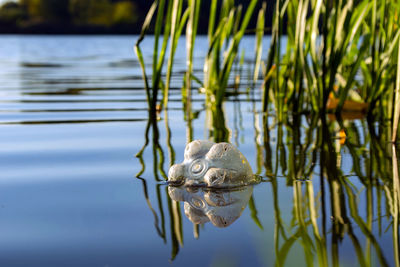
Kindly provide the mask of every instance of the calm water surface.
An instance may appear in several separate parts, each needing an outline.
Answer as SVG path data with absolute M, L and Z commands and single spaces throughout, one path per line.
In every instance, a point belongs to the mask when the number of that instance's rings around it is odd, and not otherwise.
M 209 139 L 211 127 L 208 123 L 203 94 L 198 94 L 196 84 L 193 91 L 193 112 L 197 115 L 190 126 L 185 119 L 181 101 L 182 76 L 185 70 L 185 54 L 182 47 L 178 49 L 168 114 L 160 113 L 158 120 L 149 120 L 140 67 L 133 52 L 134 36 L 0 36 L 0 266 L 305 266 L 309 265 L 354 266 L 394 266 L 398 264 L 398 183 L 393 177 L 397 163 L 389 146 L 381 141 L 378 127 L 371 130 L 363 120 L 344 121 L 348 131 L 346 140 L 338 139 L 340 129 L 335 121 L 329 120 L 327 129 L 307 117 L 301 118 L 300 127 L 276 125 L 271 115 L 267 129 L 263 128 L 259 90 L 246 94 L 234 94 L 228 98 L 224 106 L 226 125 L 230 133 L 229 141 L 236 145 L 249 161 L 254 171 L 263 177 L 264 182 L 254 187 L 250 203 L 236 221 L 228 228 L 218 228 L 209 223 L 197 227 L 184 215 L 182 203 L 172 201 L 168 194 L 168 187 L 161 181 L 170 164 L 182 161 L 189 127 L 193 130 L 193 139 Z M 254 38 L 246 38 L 243 47 L 246 53 L 240 92 L 246 92 L 251 67 L 245 63 L 253 60 Z M 206 39 L 200 37 L 195 54 L 195 73 L 202 79 L 202 58 L 206 52 Z M 151 62 L 152 42 L 150 37 L 144 41 L 143 47 L 146 61 Z M 144 145 L 146 128 L 150 123 L 149 144 L 143 152 L 142 162 L 135 156 Z M 159 130 L 159 138 L 153 138 L 154 129 Z

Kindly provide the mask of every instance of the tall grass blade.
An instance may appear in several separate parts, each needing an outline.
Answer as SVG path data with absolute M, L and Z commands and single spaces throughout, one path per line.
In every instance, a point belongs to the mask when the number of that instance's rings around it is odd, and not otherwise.
M 143 54 L 140 48 L 140 44 L 143 40 L 150 26 L 151 21 L 152 17 L 153 17 L 158 5 L 158 1 L 154 1 L 149 10 L 142 27 L 140 35 L 134 47 L 134 50 L 138 58 L 142 71 L 142 75 L 145 85 L 146 96 L 149 107 L 153 101 L 152 98 L 150 91 L 148 80 L 146 73 L 145 65 L 143 57 Z
M 239 44 L 245 32 L 250 21 L 250 19 L 254 11 L 256 5 L 258 1 L 256 0 L 251 0 L 251 1 L 247 9 L 242 22 L 239 30 L 234 36 L 226 53 L 226 55 L 222 65 L 223 65 L 222 70 L 219 76 L 220 85 L 216 97 L 216 102 L 219 106 L 222 102 L 224 95 L 225 88 L 227 87 L 228 80 L 232 67 L 234 60 L 237 56 Z
M 189 6 L 190 10 L 189 17 L 186 29 L 186 40 L 187 58 L 187 62 L 186 85 L 186 89 L 187 103 L 189 103 L 191 98 L 191 83 L 193 68 L 193 54 L 195 42 L 197 31 L 199 16 L 200 10 L 201 0 L 189 0 Z
M 397 64 L 396 81 L 395 92 L 394 111 L 393 128 L 392 135 L 392 142 L 395 142 L 397 138 L 398 127 L 399 123 L 400 115 L 400 42 L 398 42 L 398 53 Z
M 210 11 L 209 19 L 208 36 L 209 42 L 211 42 L 211 40 L 214 34 L 215 28 L 215 22 L 217 9 L 217 5 L 218 1 L 216 0 L 211 0 L 211 4 Z
M 183 25 L 186 21 L 188 17 L 190 9 L 186 10 L 182 18 L 181 19 L 182 12 L 183 0 L 173 0 L 171 21 L 170 47 L 170 51 L 167 66 L 166 80 L 163 97 L 163 105 L 166 110 L 168 103 L 168 97 L 172 72 L 175 53 L 178 43 L 179 38 L 183 27 Z
M 256 52 L 256 57 L 254 70 L 253 79 L 253 84 L 255 84 L 258 79 L 261 62 L 262 50 L 262 43 L 264 35 L 265 21 L 265 16 L 266 4 L 267 3 L 263 2 L 263 5 L 259 12 L 257 21 L 256 34 L 256 48 L 255 46 Z
M 155 23 L 154 37 L 153 58 L 153 74 L 157 74 L 157 65 L 159 49 L 159 38 L 160 36 L 163 23 L 165 0 L 159 0 L 159 5 Z M 154 79 L 153 82 L 153 89 L 157 86 L 159 85 L 154 83 L 156 83 L 156 79 Z

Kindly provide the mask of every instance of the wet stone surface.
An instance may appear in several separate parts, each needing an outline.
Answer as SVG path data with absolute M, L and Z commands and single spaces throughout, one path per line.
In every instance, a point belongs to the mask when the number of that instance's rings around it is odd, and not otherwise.
M 229 188 L 253 184 L 257 182 L 257 178 L 253 173 L 250 165 L 247 160 L 237 148 L 231 144 L 227 143 L 216 143 L 204 140 L 197 140 L 188 144 L 185 149 L 184 158 L 183 162 L 172 166 L 169 171 L 168 178 L 169 182 L 174 185 L 197 186 L 201 186 L 213 188 Z

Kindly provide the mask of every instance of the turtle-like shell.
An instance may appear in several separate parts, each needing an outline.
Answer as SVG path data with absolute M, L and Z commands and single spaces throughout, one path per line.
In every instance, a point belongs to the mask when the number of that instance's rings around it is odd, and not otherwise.
M 202 184 L 208 187 L 215 187 L 219 188 L 226 187 L 232 187 L 250 184 L 256 181 L 250 165 L 247 160 L 237 148 L 231 144 L 227 143 L 218 143 L 202 140 L 197 140 L 188 144 L 185 149 L 184 160 L 182 163 L 176 164 L 170 168 L 168 178 L 170 182 L 187 185 L 198 185 Z

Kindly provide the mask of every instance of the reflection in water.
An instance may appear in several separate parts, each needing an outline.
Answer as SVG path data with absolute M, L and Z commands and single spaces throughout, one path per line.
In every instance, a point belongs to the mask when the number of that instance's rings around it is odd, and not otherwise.
M 142 121 L 147 119 L 145 100 L 143 93 L 142 78 L 140 74 L 140 67 L 136 60 L 132 59 L 130 52 L 132 37 L 114 37 L 56 36 L 49 37 L 37 36 L 1 36 L 2 49 L 0 53 L 0 77 L 1 81 L 0 116 L 1 125 L 13 125 L 22 124 L 27 125 L 77 123 L 88 123 L 101 124 Z
M 245 186 L 233 189 L 226 189 L 222 190 L 206 188 L 180 187 L 169 186 L 168 191 L 170 197 L 174 200 L 184 202 L 184 207 L 185 215 L 195 224 L 203 224 L 211 221 L 212 224 L 218 227 L 226 227 L 232 224 L 236 220 L 238 219 L 248 203 L 253 191 L 253 186 Z
M 183 187 L 155 185 L 157 208 L 147 194 L 147 187 L 144 183 L 146 201 L 155 218 L 156 230 L 160 237 L 172 247 L 171 259 L 176 257 L 185 237 L 181 213 L 184 212 L 194 225 L 193 233 L 196 238 L 200 237 L 201 224 L 209 222 L 218 227 L 228 226 L 238 218 L 248 204 L 250 217 L 259 230 L 265 244 L 273 241 L 275 256 L 273 260 L 276 266 L 284 266 L 298 256 L 298 247 L 302 250 L 303 264 L 323 266 L 342 266 L 349 258 L 360 266 L 399 266 L 399 239 L 398 235 L 400 199 L 398 173 L 398 149 L 394 146 L 389 149 L 390 132 L 387 124 L 355 120 L 353 114 L 327 120 L 319 116 L 289 115 L 282 114 L 284 123 L 278 123 L 274 116 L 258 112 L 257 103 L 253 101 L 251 111 L 253 118 L 252 125 L 255 160 L 249 164 L 242 154 L 229 141 L 240 143 L 238 137 L 249 133 L 247 121 L 242 121 L 240 108 L 236 105 L 233 120 L 234 132 L 227 127 L 228 123 L 223 108 L 206 106 L 205 110 L 192 111 L 191 99 L 185 97 L 183 109 L 186 121 L 187 141 L 183 162 L 174 165 L 174 151 L 171 139 L 173 132 L 168 123 L 168 111 L 164 112 L 166 139 L 165 145 L 160 143 L 157 115 L 151 115 L 146 133 L 146 147 L 152 140 L 153 150 L 153 174 L 157 181 L 167 180 L 164 151 L 169 151 L 169 180 Z M 206 117 L 209 141 L 193 141 L 195 121 L 203 111 Z M 272 201 L 267 203 L 256 202 L 264 196 L 253 195 L 253 186 L 239 186 L 254 183 L 256 178 L 250 166 L 254 166 L 255 174 L 263 176 L 265 182 L 256 186 L 270 191 Z M 273 223 L 265 219 L 267 208 L 273 209 Z M 138 154 L 144 169 L 145 163 L 141 157 L 143 150 Z M 266 238 L 266 233 L 273 229 L 272 237 Z M 150 128 L 154 131 L 150 140 Z M 248 219 L 243 216 L 240 221 Z M 170 228 L 166 227 L 169 220 Z
M 207 104 L 208 108 L 206 110 L 206 120 L 208 124 L 209 133 L 210 137 L 210 140 L 212 140 L 215 142 L 225 142 L 229 141 L 230 136 L 230 132 L 231 132 L 226 125 L 225 114 L 222 107 L 218 106 L 211 105 L 210 103 Z
M 342 256 L 352 252 L 355 256 L 354 260 L 361 266 L 377 265 L 382 266 L 399 266 L 398 223 L 399 211 L 398 152 L 395 146 L 388 150 L 387 141 L 390 132 L 385 130 L 385 125 L 375 127 L 365 122 L 334 120 L 325 121 L 318 118 L 299 116 L 287 120 L 287 124 L 274 124 L 272 119 L 255 120 L 254 130 L 256 145 L 256 158 L 257 174 L 262 174 L 267 182 L 257 186 L 266 186 L 271 189 L 272 197 L 271 205 L 274 212 L 274 229 L 275 265 L 284 266 L 293 255 L 297 243 L 302 245 L 305 264 L 312 265 L 317 262 L 319 266 L 342 266 Z M 172 167 L 169 174 L 171 181 L 183 181 L 186 186 L 178 187 L 169 186 L 167 195 L 159 194 L 159 202 L 167 196 L 168 212 L 163 212 L 160 204 L 158 214 L 149 203 L 158 225 L 160 215 L 171 220 L 172 259 L 176 256 L 183 241 L 181 211 L 194 223 L 194 235 L 198 239 L 200 230 L 199 225 L 210 221 L 217 227 L 226 227 L 238 218 L 249 202 L 250 217 L 260 229 L 272 228 L 261 218 L 266 215 L 257 210 L 257 195 L 252 196 L 253 186 L 238 187 L 233 190 L 209 188 L 214 185 L 206 174 L 217 164 L 211 155 L 220 155 L 231 148 L 232 156 L 227 161 L 217 162 L 226 171 L 236 173 L 241 170 L 245 169 L 244 173 L 252 173 L 247 161 L 241 166 L 238 161 L 244 156 L 233 146 L 225 143 L 217 144 L 210 141 L 195 141 L 188 144 L 183 162 Z M 165 171 L 157 158 L 163 154 L 157 138 L 153 138 L 153 145 L 160 148 L 154 154 L 156 162 L 155 177 L 161 172 L 166 180 Z M 288 188 L 292 190 L 292 206 L 287 206 L 288 195 L 280 192 Z M 260 121 L 265 121 L 262 129 L 256 125 Z M 227 185 L 235 185 L 235 181 L 227 179 Z M 385 242 L 388 238 L 392 240 L 391 246 Z M 162 232 L 163 227 L 157 226 L 157 232 Z M 204 185 L 209 187 L 194 187 L 190 185 Z M 178 202 L 184 202 L 182 211 Z M 285 211 L 289 209 L 293 210 L 289 214 Z M 216 183 L 222 187 L 225 183 Z M 281 180 L 286 179 L 286 186 Z M 153 127 L 157 128 L 155 119 Z M 254 111 L 255 118 L 259 115 Z
M 317 259 L 320 266 L 328 266 L 330 261 L 334 267 L 341 265 L 341 254 L 345 254 L 341 248 L 346 243 L 352 246 L 345 252 L 352 250 L 361 266 L 369 266 L 375 263 L 381 266 L 390 266 L 389 262 L 397 262 L 398 245 L 393 246 L 394 258 L 387 258 L 388 254 L 392 254 L 387 247 L 383 247 L 379 241 L 389 237 L 382 232 L 382 226 L 391 227 L 392 223 L 396 224 L 396 214 L 385 223 L 382 211 L 382 201 L 391 206 L 398 206 L 398 203 L 394 203 L 391 195 L 395 193 L 390 186 L 391 166 L 389 166 L 391 155 L 381 146 L 386 143 L 385 138 L 379 139 L 375 134 L 375 129 L 371 128 L 361 133 L 355 123 L 350 121 L 327 122 L 310 120 L 302 122 L 302 126 L 309 125 L 303 133 L 299 131 L 295 123 L 287 125 L 286 133 L 290 143 L 284 146 L 285 155 L 277 149 L 277 158 L 284 158 L 280 162 L 285 162 L 287 150 L 290 161 L 284 172 L 293 189 L 293 225 L 287 228 L 282 217 L 281 206 L 279 199 L 277 178 L 272 177 L 271 181 L 273 188 L 276 227 L 275 246 L 277 257 L 276 261 L 279 266 L 284 265 L 288 253 L 296 242 L 303 244 L 305 260 L 309 266 Z M 343 164 L 342 156 L 348 156 L 344 149 L 350 150 L 352 165 L 352 170 L 345 169 L 350 164 Z M 283 144 L 280 136 L 284 136 L 278 126 L 278 146 Z M 394 244 L 398 244 L 397 233 L 392 236 Z M 279 163 L 275 167 L 282 170 L 283 165 Z M 345 131 L 347 139 L 342 138 Z M 392 166 L 397 168 L 397 162 Z M 393 224 L 394 229 L 399 228 Z
M 165 213 L 168 213 L 168 218 L 170 222 L 170 233 L 172 249 L 171 256 L 171 260 L 174 260 L 179 251 L 179 247 L 183 244 L 183 236 L 181 218 L 181 214 L 179 202 L 172 200 L 168 195 L 166 187 L 160 184 L 155 184 L 155 192 L 157 200 L 157 206 L 158 212 L 152 206 L 148 193 L 148 187 L 145 179 L 140 176 L 145 172 L 146 166 L 143 156 L 145 149 L 151 144 L 152 148 L 153 164 L 153 176 L 156 181 L 160 181 L 167 180 L 167 176 L 164 170 L 165 153 L 159 141 L 160 137 L 160 134 L 158 126 L 158 114 L 151 110 L 149 110 L 148 122 L 144 133 L 145 142 L 141 150 L 136 155 L 140 162 L 142 169 L 135 176 L 142 181 L 144 196 L 148 206 L 154 217 L 154 223 L 158 234 L 166 244 L 167 240 L 166 227 L 166 218 Z M 167 129 L 167 146 L 170 153 L 170 166 L 173 163 L 174 151 L 171 145 L 170 140 L 171 135 L 168 122 L 168 115 L 165 118 L 165 126 Z M 165 202 L 167 203 L 167 211 L 164 210 Z
M 181 95 L 181 74 L 175 76 L 174 89 L 170 91 L 170 105 L 167 111 L 148 112 L 139 67 L 125 55 L 129 54 L 132 40 L 118 37 L 114 43 L 123 46 L 115 46 L 108 42 L 109 38 L 74 39 L 79 48 L 87 43 L 86 49 L 78 49 L 74 46 L 60 51 L 64 36 L 52 45 L 54 52 L 49 54 L 35 36 L 24 41 L 26 51 L 19 61 L 15 56 L 10 64 L 3 60 L 1 112 L 1 124 L 22 124 L 17 127 L 2 125 L 6 129 L 19 129 L 36 128 L 49 129 L 49 123 L 95 123 L 101 125 L 111 122 L 148 120 L 144 135 L 145 146 L 137 155 L 142 168 L 137 175 L 143 190 L 143 206 L 147 207 L 155 230 L 145 237 L 157 236 L 157 240 L 171 250 L 170 258 L 174 259 L 177 255 L 192 259 L 187 250 L 193 243 L 210 242 L 206 249 L 212 248 L 217 235 L 225 233 L 230 244 L 256 243 L 260 258 L 266 255 L 265 263 L 273 262 L 277 266 L 284 266 L 294 262 L 300 265 L 331 266 L 399 266 L 399 215 L 400 199 L 398 147 L 388 143 L 391 139 L 390 125 L 385 121 L 375 122 L 355 119 L 360 118 L 359 114 L 353 113 L 342 114 L 342 118 L 329 117 L 326 121 L 310 114 L 287 116 L 282 110 L 278 124 L 274 114 L 260 112 L 260 90 L 252 86 L 246 94 L 245 83 L 235 86 L 233 92 L 222 106 L 203 105 L 204 96 L 194 93 L 191 100 L 190 89 L 185 96 Z M 263 176 L 265 182 L 253 187 L 240 187 L 233 191 L 204 188 L 174 188 L 173 196 L 168 195 L 173 188 L 165 185 L 168 170 L 175 162 L 174 145 L 183 145 L 184 134 L 175 126 L 182 120 L 179 116 L 182 99 L 188 145 L 196 138 L 202 138 L 215 142 L 234 142 L 250 161 L 255 174 Z M 248 201 L 248 210 L 230 227 L 220 231 L 209 224 L 194 224 L 192 233 L 192 223 L 182 215 L 185 211 L 194 222 L 210 220 L 222 226 L 236 218 Z M 200 158 L 190 156 L 183 166 L 202 172 L 201 164 L 189 164 Z M 253 237 L 238 237 L 242 225 L 251 226 Z M 94 47 L 110 47 L 110 57 L 105 57 Z M 210 142 L 200 159 L 206 161 L 214 143 Z M 66 142 L 60 154 L 70 153 L 70 143 Z M 238 164 L 227 164 L 222 167 L 230 173 Z M 67 131 L 54 140 L 66 140 Z M 192 205 L 179 202 L 192 199 Z M 8 208 L 2 208 L 5 220 Z M 32 144 L 32 139 L 18 145 Z M 240 251 L 253 252 L 252 247 Z M 9 239 L 17 241 L 20 234 Z M 203 240 L 191 240 L 192 235 Z M 48 137 L 48 132 L 37 142 Z M 84 146 L 76 155 L 88 148 Z M 129 51 L 123 52 L 123 47 L 128 47 Z M 204 119 L 208 127 L 203 128 Z M 55 42 L 48 39 L 43 43 Z M 170 128 L 168 114 L 172 122 Z M 206 170 L 212 165 L 212 160 Z

